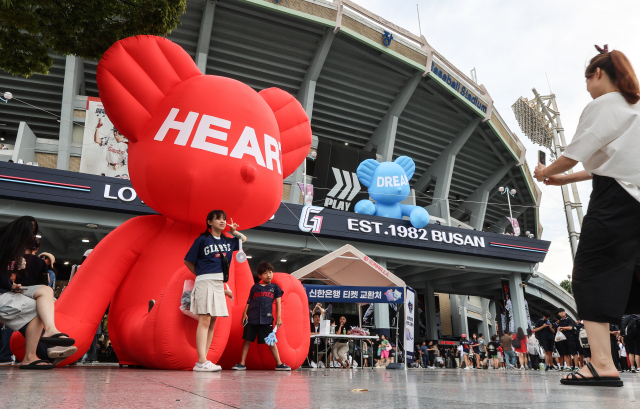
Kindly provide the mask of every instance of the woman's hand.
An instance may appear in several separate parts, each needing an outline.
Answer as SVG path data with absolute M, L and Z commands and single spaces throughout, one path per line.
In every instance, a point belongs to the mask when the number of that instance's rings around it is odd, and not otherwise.
M 17 292 L 23 292 L 22 285 L 20 284 L 15 284 L 15 282 L 12 286 L 12 291 Z
M 232 291 L 228 290 L 225 289 L 224 292 L 227 297 L 230 298 L 231 301 L 233 301 L 233 295 Z
M 279 329 L 283 324 L 283 323 L 280 317 L 278 317 L 276 321 L 276 325 Z
M 544 175 L 544 171 L 546 168 L 546 166 L 540 163 L 539 162 L 534 171 L 534 178 L 539 182 L 543 182 L 546 178 Z
M 567 184 L 566 177 L 566 175 L 554 175 L 544 180 L 544 184 L 550 186 L 561 186 Z
M 232 219 L 230 219 L 230 225 L 229 223 L 230 233 L 233 235 L 239 227 L 239 225 L 235 223 L 234 223 Z
M 248 317 L 246 313 L 244 313 L 242 319 L 241 323 L 243 324 L 241 325 L 244 325 L 246 321 L 247 322 L 248 321 Z

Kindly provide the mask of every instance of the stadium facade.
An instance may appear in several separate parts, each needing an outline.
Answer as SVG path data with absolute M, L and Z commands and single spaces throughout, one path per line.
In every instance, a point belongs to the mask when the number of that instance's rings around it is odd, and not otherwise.
M 317 235 L 321 242 L 291 226 L 267 224 L 251 231 L 250 262 L 271 261 L 280 271 L 291 272 L 350 241 L 352 203 L 343 199 L 357 196 L 356 183 L 350 183 L 345 157 L 363 155 L 389 161 L 406 154 L 416 162 L 416 171 L 410 182 L 413 194 L 403 202 L 425 207 L 443 229 L 439 237 L 454 239 L 458 226 L 487 244 L 485 248 L 459 247 L 447 242 L 431 247 L 394 239 L 353 236 L 359 249 L 407 282 L 425 297 L 427 338 L 436 338 L 435 310 L 451 311 L 450 335 L 467 333 L 470 325 L 485 333 L 494 333 L 505 283 L 509 283 L 516 325 L 526 327 L 525 295 L 532 315 L 538 315 L 542 309 L 561 307 L 575 312 L 574 300 L 556 284 L 535 271 L 536 263 L 543 260 L 550 243 L 540 240 L 542 230 L 537 209 L 542 198 L 525 160 L 525 148 L 500 117 L 488 90 L 465 75 L 429 45 L 425 38 L 408 32 L 348 0 L 189 0 L 180 25 L 167 37 L 186 49 L 203 73 L 234 78 L 258 90 L 277 86 L 298 97 L 311 120 L 314 143 L 309 160 L 284 182 L 282 211 L 300 212 L 303 199 L 299 183 L 305 182 L 317 188 L 313 203 L 335 213 L 336 224 L 345 219 L 345 231 Z M 60 260 L 78 261 L 83 251 L 96 245 L 104 235 L 132 216 L 153 212 L 136 199 L 128 181 L 79 173 L 88 102 L 99 97 L 96 81 L 97 62 L 53 54 L 54 64 L 48 76 L 35 75 L 27 79 L 0 72 L 1 92 L 10 91 L 16 98 L 0 105 L 0 132 L 7 150 L 0 151 L 0 161 L 38 162 L 39 167 L 0 163 L 0 220 L 4 222 L 28 212 L 43 222 L 43 249 L 54 252 Z M 497 191 L 501 185 L 517 190 L 511 201 L 514 217 L 531 238 L 498 235 L 510 229 L 508 196 Z M 55 182 L 91 186 L 91 198 L 46 190 Z M 43 181 L 40 185 L 15 182 L 20 179 Z M 324 152 L 337 152 L 334 160 L 321 157 Z

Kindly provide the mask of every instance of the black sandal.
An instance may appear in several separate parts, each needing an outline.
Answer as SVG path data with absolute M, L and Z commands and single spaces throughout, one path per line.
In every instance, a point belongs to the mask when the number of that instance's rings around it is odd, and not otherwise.
M 19 366 L 19 369 L 32 370 L 47 370 L 54 369 L 55 367 L 56 366 L 47 361 L 43 360 L 37 360 L 28 364 Z M 47 365 L 40 365 L 40 363 L 44 363 Z
M 49 337 L 41 337 L 40 342 L 50 345 L 55 346 L 70 346 L 74 345 L 75 341 L 74 339 L 69 338 L 69 335 L 62 333 L 58 333 Z M 64 336 L 68 338 L 60 338 Z
M 588 378 L 576 371 L 568 374 L 566 379 L 560 379 L 561 384 L 568 385 L 575 385 L 598 386 L 619 387 L 623 387 L 623 381 L 618 377 L 603 377 L 599 376 L 597 372 L 591 363 L 586 363 L 587 367 L 594 377 Z

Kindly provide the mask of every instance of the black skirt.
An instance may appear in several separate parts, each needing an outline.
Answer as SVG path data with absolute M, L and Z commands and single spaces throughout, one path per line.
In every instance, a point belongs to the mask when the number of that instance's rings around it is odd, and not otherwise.
M 620 325 L 623 314 L 640 313 L 640 282 L 638 276 L 640 269 L 640 203 L 634 198 L 613 178 L 594 175 L 593 188 L 587 213 L 584 219 L 573 270 L 572 287 L 578 313 L 581 319 L 597 322 L 604 322 Z

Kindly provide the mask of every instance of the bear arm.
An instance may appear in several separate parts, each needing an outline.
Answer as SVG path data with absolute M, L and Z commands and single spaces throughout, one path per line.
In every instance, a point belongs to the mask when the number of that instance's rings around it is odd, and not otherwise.
M 429 214 L 426 209 L 418 206 L 408 205 L 402 205 L 401 203 L 402 214 L 409 217 L 412 225 L 416 228 L 422 228 L 429 224 Z
M 355 213 L 363 214 L 374 215 L 376 211 L 376 205 L 372 202 L 369 200 L 365 199 L 360 201 L 356 204 L 356 205 L 354 209 Z

